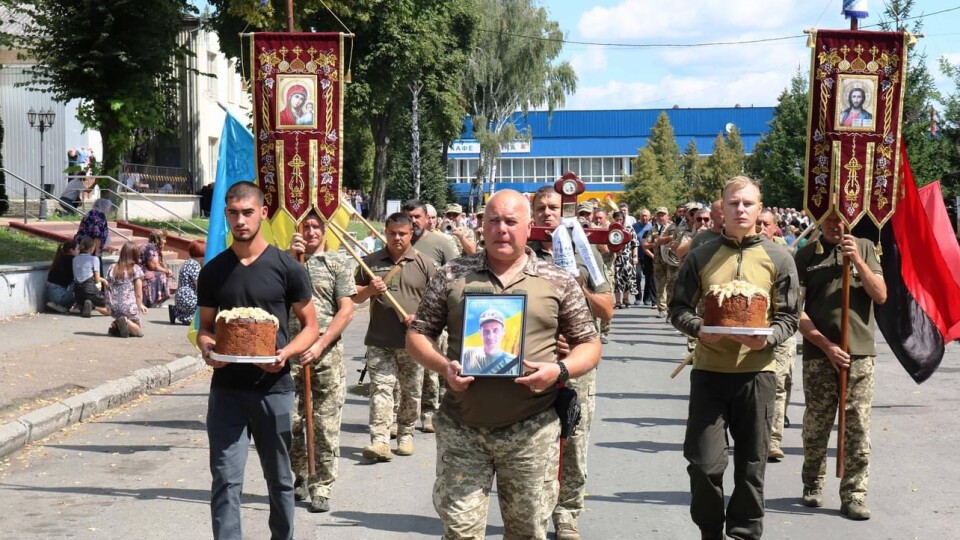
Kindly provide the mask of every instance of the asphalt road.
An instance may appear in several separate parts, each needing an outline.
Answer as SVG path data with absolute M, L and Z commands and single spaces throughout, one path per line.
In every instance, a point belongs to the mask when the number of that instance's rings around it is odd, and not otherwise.
M 0 539 L 194 539 L 210 537 L 208 457 L 204 422 L 209 372 L 149 395 L 91 421 L 71 427 L 0 461 Z M 954 343 L 935 376 L 922 386 L 915 386 L 883 344 L 877 367 L 878 379 L 873 420 L 873 460 L 869 502 L 874 518 L 867 522 L 851 522 L 839 515 L 838 479 L 829 477 L 824 509 L 800 507 L 802 389 L 799 359 L 784 445 L 786 460 L 767 466 L 765 537 L 776 539 L 933 539 L 958 537 L 960 497 L 957 421 L 960 352 Z M 580 522 L 584 539 L 674 539 L 699 537 L 688 515 L 689 494 L 682 449 L 688 391 L 687 372 L 673 381 L 668 376 L 685 350 L 684 339 L 646 307 L 618 311 L 599 373 L 597 411 L 593 427 L 587 509 Z M 297 512 L 296 538 L 377 539 L 438 538 L 442 529 L 431 504 L 435 449 L 432 435 L 417 434 L 415 456 L 395 458 L 391 464 L 364 465 L 359 451 L 367 441 L 367 398 L 350 394 L 344 410 L 339 481 L 328 514 L 309 514 L 303 506 Z M 244 488 L 244 527 L 247 538 L 268 538 L 266 489 L 252 448 Z M 361 312 L 347 333 L 348 384 L 354 384 L 368 315 Z M 487 537 L 500 538 L 503 531 L 493 497 Z M 727 472 L 727 486 L 732 485 L 732 465 Z

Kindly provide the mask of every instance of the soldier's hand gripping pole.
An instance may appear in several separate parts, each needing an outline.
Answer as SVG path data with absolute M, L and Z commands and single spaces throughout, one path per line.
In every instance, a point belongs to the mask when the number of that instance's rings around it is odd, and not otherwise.
M 363 271 L 372 279 L 377 277 L 375 273 L 363 262 L 362 258 L 344 239 L 342 235 L 338 232 L 336 228 L 330 227 L 329 229 L 353 258 L 355 259 Z M 383 294 L 402 322 L 406 322 L 408 315 L 389 291 L 384 291 Z M 331 222 L 320 213 L 321 220 L 327 225 Z

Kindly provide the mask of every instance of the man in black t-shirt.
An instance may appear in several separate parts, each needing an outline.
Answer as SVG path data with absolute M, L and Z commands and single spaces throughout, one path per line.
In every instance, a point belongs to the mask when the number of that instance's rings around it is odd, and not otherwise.
M 218 255 L 201 270 L 198 281 L 198 304 L 200 311 L 198 342 L 205 362 L 214 368 L 210 391 L 206 423 L 210 450 L 210 465 L 212 476 L 211 501 L 214 539 L 241 539 L 240 497 L 250 438 L 254 440 L 267 483 L 271 508 L 269 522 L 272 539 L 293 539 L 294 483 L 289 454 L 291 441 L 294 388 L 287 359 L 296 358 L 317 340 L 318 326 L 308 274 L 292 257 L 266 242 L 260 232 L 260 222 L 268 216 L 262 191 L 252 182 L 240 182 L 231 187 L 226 194 L 226 215 L 234 240 L 231 248 Z M 224 362 L 212 359 L 210 355 L 215 345 L 215 322 L 218 311 L 237 307 L 258 307 L 279 319 L 276 346 L 276 360 L 271 363 L 248 364 Z M 304 329 L 288 343 L 288 314 L 292 310 Z

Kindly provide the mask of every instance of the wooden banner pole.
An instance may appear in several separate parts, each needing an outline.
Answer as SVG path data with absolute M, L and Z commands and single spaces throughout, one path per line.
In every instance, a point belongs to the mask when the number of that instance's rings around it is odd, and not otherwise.
M 845 429 L 846 425 L 846 409 L 849 368 L 841 367 L 839 374 L 838 432 L 838 440 L 836 471 L 836 476 L 841 479 L 844 474 L 845 449 L 846 437 Z M 849 321 L 850 299 L 850 260 L 848 256 L 843 256 L 841 311 L 841 349 L 845 352 L 849 352 Z M 841 220 L 841 244 L 846 230 Z
M 344 207 L 349 213 L 355 216 L 370 230 L 374 232 L 381 241 L 385 244 L 387 243 L 386 238 L 381 234 L 377 228 L 376 228 L 363 217 L 352 205 L 340 198 L 340 205 Z

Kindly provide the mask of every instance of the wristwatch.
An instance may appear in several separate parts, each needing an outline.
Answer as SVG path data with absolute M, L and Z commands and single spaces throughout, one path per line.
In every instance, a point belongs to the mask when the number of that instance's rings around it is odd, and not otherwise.
M 563 361 L 558 361 L 557 363 L 560 369 L 560 372 L 557 378 L 557 384 L 563 384 L 567 382 L 570 378 L 568 370 Z

